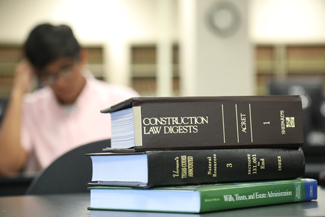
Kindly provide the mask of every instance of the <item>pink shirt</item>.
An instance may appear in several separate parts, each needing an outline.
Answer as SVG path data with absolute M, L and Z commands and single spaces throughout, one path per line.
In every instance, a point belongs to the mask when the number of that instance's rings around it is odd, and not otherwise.
M 93 78 L 87 78 L 86 84 L 77 100 L 71 113 L 67 112 L 62 105 L 60 105 L 49 87 L 45 87 L 25 96 L 23 104 L 23 113 L 21 129 L 21 143 L 24 149 L 29 152 L 29 158 L 26 167 L 26 171 L 37 171 L 46 167 L 59 156 L 76 147 L 91 142 L 111 138 L 111 128 L 110 115 L 100 113 L 100 110 L 108 107 L 126 99 L 139 95 L 133 90 L 124 86 L 111 85 Z

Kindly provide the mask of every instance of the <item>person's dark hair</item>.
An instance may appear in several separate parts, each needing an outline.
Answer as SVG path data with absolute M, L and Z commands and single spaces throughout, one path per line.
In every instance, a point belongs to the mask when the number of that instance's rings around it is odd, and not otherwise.
M 27 58 L 36 69 L 41 70 L 45 66 L 52 61 L 57 59 L 61 57 L 71 57 L 78 58 L 79 53 L 81 49 L 80 45 L 76 39 L 71 28 L 66 25 L 61 25 L 55 26 L 48 23 L 37 25 L 32 31 L 31 31 L 24 45 L 24 53 Z

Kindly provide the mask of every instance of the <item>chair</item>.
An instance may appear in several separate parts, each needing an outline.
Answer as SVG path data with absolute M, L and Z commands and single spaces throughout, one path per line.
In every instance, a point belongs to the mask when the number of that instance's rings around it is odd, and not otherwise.
M 72 193 L 76 193 L 89 192 L 87 189 L 87 183 L 91 181 L 92 175 L 92 163 L 90 157 L 84 155 L 87 153 L 101 152 L 103 148 L 110 147 L 110 139 L 107 139 L 83 145 L 72 150 L 64 154 L 57 159 L 39 174 L 34 179 L 28 188 L 26 192 L 27 195 L 55 194 Z

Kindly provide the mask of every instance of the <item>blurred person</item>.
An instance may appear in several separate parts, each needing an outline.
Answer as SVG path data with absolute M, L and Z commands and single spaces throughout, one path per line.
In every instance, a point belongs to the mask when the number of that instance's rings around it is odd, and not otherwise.
M 106 108 L 130 97 L 138 96 L 137 92 L 127 87 L 112 85 L 98 80 L 88 71 L 84 67 L 87 61 L 87 52 L 83 50 L 74 36 L 72 29 L 66 25 L 60 25 L 56 26 L 46 23 L 37 26 L 31 31 L 23 47 L 25 58 L 16 67 L 14 81 L 9 103 L 0 131 L 0 175 L 7 175 L 14 172 L 27 171 L 38 171 L 46 167 L 58 157 L 68 151 L 78 146 L 91 142 L 111 138 L 110 116 L 100 114 L 100 109 Z M 32 93 L 28 93 L 34 75 L 44 84 L 43 88 L 37 90 Z

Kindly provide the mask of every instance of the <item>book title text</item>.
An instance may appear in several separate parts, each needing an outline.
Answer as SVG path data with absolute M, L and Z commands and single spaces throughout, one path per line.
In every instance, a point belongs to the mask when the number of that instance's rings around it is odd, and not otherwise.
M 209 124 L 208 123 L 208 116 L 205 117 L 201 116 L 193 116 L 189 117 L 162 117 L 156 118 L 158 117 L 143 118 L 142 122 L 143 126 L 143 133 L 146 134 L 177 134 L 198 133 L 199 131 L 199 125 Z

